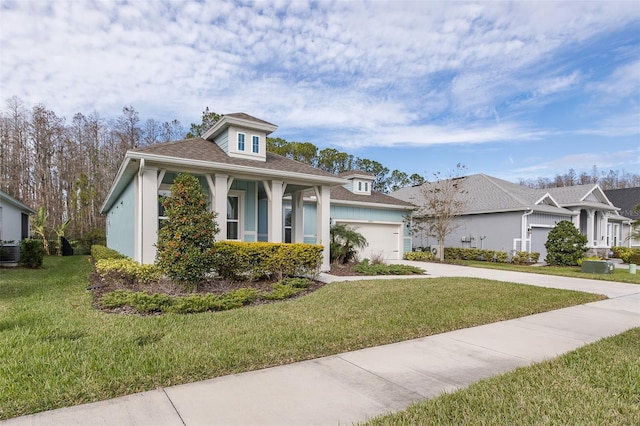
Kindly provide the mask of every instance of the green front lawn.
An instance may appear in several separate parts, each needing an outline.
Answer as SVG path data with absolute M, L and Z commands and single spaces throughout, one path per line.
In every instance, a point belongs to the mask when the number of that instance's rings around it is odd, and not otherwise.
M 578 292 L 541 288 L 468 278 L 368 280 L 330 284 L 307 296 L 293 300 L 221 312 L 184 315 L 136 316 L 103 313 L 91 307 L 91 295 L 86 289 L 91 266 L 86 256 L 46 257 L 43 269 L 0 269 L 0 419 L 6 418 L 234 373 L 246 371 L 444 332 L 598 300 L 604 297 Z
M 540 425 L 640 425 L 640 327 L 624 333 L 575 350 L 558 358 L 481 381 L 455 393 L 445 394 L 432 400 L 414 404 L 404 411 L 371 420 L 368 425 Z
M 640 284 L 640 271 L 635 274 L 631 274 L 625 269 L 615 269 L 614 274 L 600 274 L 584 273 L 580 271 L 580 267 L 539 266 L 521 265 L 480 261 L 468 261 L 458 261 L 462 264 L 468 266 L 480 267 L 490 269 L 497 269 L 542 274 L 554 275 L 571 277 L 620 282 L 623 283 Z M 424 266 L 428 269 L 428 265 Z

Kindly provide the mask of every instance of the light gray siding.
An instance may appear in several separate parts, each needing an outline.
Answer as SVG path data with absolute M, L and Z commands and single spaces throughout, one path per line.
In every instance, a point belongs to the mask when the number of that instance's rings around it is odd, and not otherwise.
M 107 246 L 131 258 L 135 258 L 135 234 L 136 230 L 135 199 L 135 180 L 132 179 L 127 186 L 118 199 L 112 206 L 107 214 L 107 224 L 106 229 Z
M 507 212 L 464 216 L 456 219 L 458 227 L 449 234 L 445 241 L 445 247 L 480 248 L 504 251 L 508 251 L 513 248 L 514 240 L 521 237 L 522 212 Z M 413 247 L 427 247 L 438 244 L 438 240 L 434 237 L 430 237 L 423 232 L 416 232 L 413 238 Z

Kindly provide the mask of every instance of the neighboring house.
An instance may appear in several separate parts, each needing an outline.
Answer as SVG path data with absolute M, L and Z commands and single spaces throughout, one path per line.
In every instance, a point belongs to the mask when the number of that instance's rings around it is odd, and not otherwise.
M 462 191 L 460 196 L 464 206 L 462 215 L 456 219 L 457 227 L 446 239 L 445 246 L 452 247 L 482 248 L 505 251 L 520 251 L 539 252 L 541 262 L 546 256 L 545 244 L 550 230 L 561 220 L 571 220 L 588 239 L 588 246 L 592 253 L 607 256 L 610 247 L 621 240 L 627 219 L 617 213 L 618 209 L 607 198 L 598 185 L 587 185 L 539 190 L 529 188 L 483 174 L 476 174 L 459 179 Z M 422 194 L 420 186 L 416 186 L 400 189 L 390 195 L 420 206 Z M 438 241 L 421 231 L 414 235 L 413 246 L 429 247 L 437 245 Z
M 636 187 L 634 188 L 629 188 L 610 190 L 605 190 L 604 192 L 607 197 L 615 206 L 620 208 L 619 213 L 623 216 L 629 218 L 632 225 L 638 226 L 640 219 L 640 187 Z M 627 231 L 622 237 L 621 241 L 614 245 L 633 247 L 640 248 L 640 239 L 631 239 Z M 630 228 L 625 227 L 625 230 L 629 230 Z
M 0 191 L 0 243 L 4 247 L 3 254 L 0 258 L 2 262 L 16 263 L 19 259 L 19 245 L 22 240 L 29 237 L 30 230 L 29 225 L 29 216 L 36 213 L 35 211 L 7 193 Z
M 156 251 L 157 232 L 164 218 L 159 196 L 169 194 L 171 185 L 179 172 L 188 172 L 197 177 L 209 200 L 212 211 L 216 212 L 220 232 L 216 239 L 222 240 L 318 243 L 324 245 L 322 270 L 329 270 L 329 251 L 331 222 L 349 221 L 363 229 L 368 237 L 373 225 L 385 226 L 399 233 L 397 253 L 394 244 L 391 252 L 401 259 L 404 247 L 410 247 L 408 230 L 404 231 L 403 219 L 411 210 L 410 204 L 370 191 L 373 177 L 356 174 L 353 178 L 342 178 L 310 166 L 266 151 L 266 139 L 278 126 L 243 113 L 226 114 L 200 138 L 157 144 L 127 152 L 101 210 L 107 217 L 107 245 L 142 263 L 154 263 Z M 368 248 L 369 252 L 389 252 L 384 241 L 377 240 L 374 232 Z M 369 190 L 358 191 L 362 184 Z

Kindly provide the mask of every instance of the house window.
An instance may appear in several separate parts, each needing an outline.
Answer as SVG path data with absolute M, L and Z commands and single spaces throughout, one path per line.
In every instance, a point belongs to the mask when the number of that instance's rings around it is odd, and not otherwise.
M 238 142 L 237 147 L 238 145 L 238 151 L 244 151 L 245 149 L 245 134 L 241 133 L 238 133 Z
M 358 191 L 362 191 L 362 182 L 359 181 L 358 184 Z
M 239 212 L 240 204 L 240 200 L 239 196 L 235 195 L 229 195 L 227 201 L 227 240 L 240 240 L 239 230 L 240 232 L 240 216 Z
M 252 152 L 255 153 L 259 153 L 260 138 L 258 137 L 260 136 L 252 136 Z
M 170 194 L 170 190 L 160 190 L 158 193 L 158 229 L 160 229 L 166 225 L 168 218 L 166 215 L 165 208 L 163 204 L 166 199 Z
M 369 188 L 367 187 L 369 186 L 367 181 L 366 183 L 365 181 L 365 192 L 368 192 Z
M 284 213 L 285 211 L 284 218 L 284 242 L 287 243 L 291 243 L 292 241 L 292 209 L 288 208 L 285 208 Z

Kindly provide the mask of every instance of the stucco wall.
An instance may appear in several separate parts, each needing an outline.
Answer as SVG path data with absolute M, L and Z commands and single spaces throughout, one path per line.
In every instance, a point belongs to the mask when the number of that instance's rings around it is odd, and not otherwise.
M 5 241 L 13 241 L 17 245 L 22 239 L 22 211 L 14 205 L 5 201 L 0 198 L 0 240 Z

